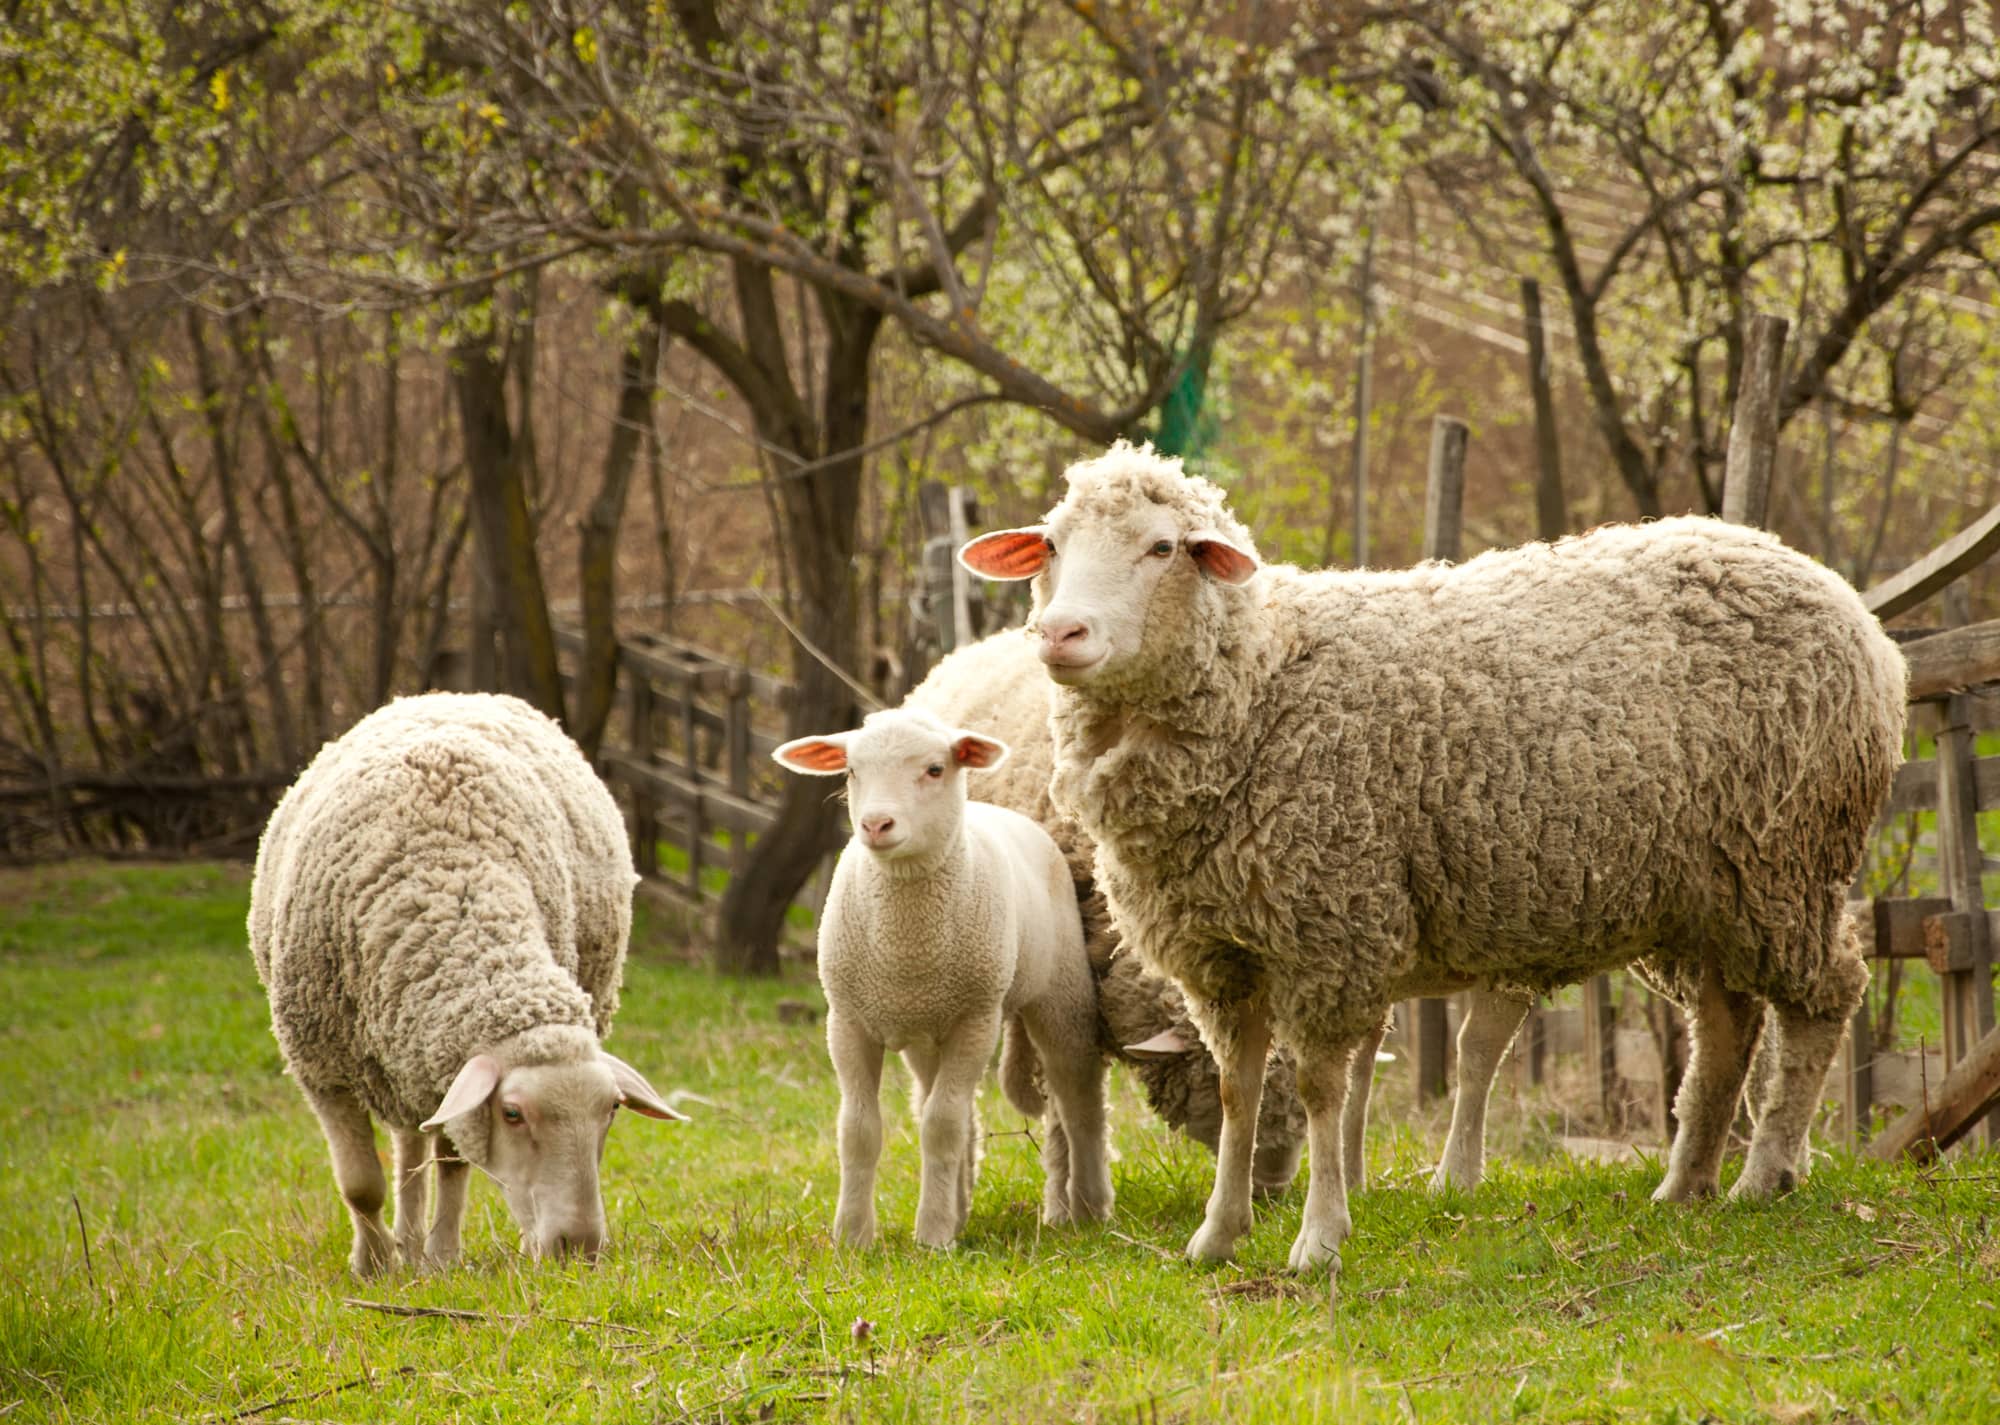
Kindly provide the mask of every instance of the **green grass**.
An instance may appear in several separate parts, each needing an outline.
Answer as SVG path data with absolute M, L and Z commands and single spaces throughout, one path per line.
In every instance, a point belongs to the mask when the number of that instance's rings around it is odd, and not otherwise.
M 1831 1157 L 1795 1195 L 1770 1206 L 1652 1206 L 1653 1167 L 1575 1165 L 1502 1094 L 1494 1112 L 1507 1152 L 1476 1196 L 1437 1202 L 1416 1185 L 1435 1145 L 1435 1117 L 1370 1130 L 1377 1187 L 1360 1194 L 1337 1293 L 1281 1272 L 1303 1193 L 1265 1209 L 1237 1267 L 1197 1270 L 1176 1258 L 1202 1211 L 1210 1160 L 1151 1125 L 1122 1077 L 1113 1081 L 1119 1208 L 1110 1229 L 1040 1231 L 1032 1144 L 989 1096 L 989 1153 L 966 1239 L 943 1257 L 912 1245 L 916 1145 L 900 1113 L 884 1160 L 884 1247 L 859 1258 L 830 1248 L 835 1090 L 817 1028 L 778 1022 L 776 1001 L 817 994 L 802 983 L 728 985 L 683 962 L 643 924 L 615 1045 L 660 1083 L 712 1099 L 687 1126 L 620 1121 L 606 1157 L 613 1253 L 595 1269 L 524 1262 L 495 1191 L 474 1185 L 466 1261 L 456 1272 L 355 1284 L 344 1273 L 348 1232 L 313 1121 L 280 1068 L 242 936 L 246 878 L 232 867 L 81 867 L 0 875 L 0 1410 L 0 1420 L 28 1420 L 1206 1420 L 1896 1421 L 2000 1419 L 2000 1256 L 1991 1161 L 1970 1158 L 1930 1176 Z M 466 1318 L 385 1316 L 349 1299 L 471 1312 Z

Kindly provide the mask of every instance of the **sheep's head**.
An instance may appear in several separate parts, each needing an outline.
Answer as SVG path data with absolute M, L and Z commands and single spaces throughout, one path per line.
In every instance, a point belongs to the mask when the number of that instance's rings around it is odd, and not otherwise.
M 673 1120 L 685 1117 L 664 1103 L 640 1073 L 623 1061 L 600 1050 L 592 1057 L 566 1062 L 509 1064 L 494 1054 L 476 1054 L 464 1064 L 435 1113 L 421 1126 L 426 1132 L 442 1128 L 464 1155 L 498 1182 L 532 1255 L 597 1257 L 607 1235 L 598 1168 L 610 1126 L 620 1106 L 655 1119 Z
M 1253 545 L 1213 484 L 1182 473 L 1179 461 L 1121 441 L 1101 457 L 1070 467 L 1067 494 L 1039 527 L 993 532 L 967 544 L 958 557 L 971 571 L 996 580 L 1034 579 L 1035 614 L 1030 626 L 1039 634 L 1041 658 L 1055 682 L 1079 688 L 1122 683 L 1217 623 L 1216 601 L 1254 578 L 1260 567 Z
M 966 799 L 965 771 L 998 767 L 1009 751 L 1003 742 L 963 729 L 953 729 L 929 714 L 915 709 L 892 709 L 872 714 L 857 731 L 819 735 L 790 741 L 774 750 L 774 759 L 793 771 L 820 776 L 844 775 L 855 842 L 883 860 L 924 860 L 942 850 L 960 824 Z

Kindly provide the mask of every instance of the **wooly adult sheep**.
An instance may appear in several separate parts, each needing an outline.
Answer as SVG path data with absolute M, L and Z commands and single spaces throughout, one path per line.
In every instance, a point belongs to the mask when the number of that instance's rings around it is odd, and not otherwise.
M 1215 1152 L 1222 1121 L 1218 1074 L 1174 982 L 1147 969 L 1135 954 L 1121 954 L 1117 931 L 1094 883 L 1092 843 L 1074 818 L 1056 811 L 1049 796 L 1054 754 L 1049 725 L 1053 692 L 1029 630 L 1017 628 L 992 635 L 945 657 L 905 701 L 953 724 L 975 722 L 1011 748 L 1005 764 L 980 778 L 979 799 L 1025 814 L 1048 831 L 1068 860 L 1079 894 L 1088 955 L 1097 981 L 1100 1047 L 1135 1073 L 1156 1116 Z M 1473 989 L 1461 1024 L 1455 1104 L 1449 1136 L 1431 1185 L 1433 1191 L 1476 1188 L 1482 1174 L 1485 1111 L 1494 1077 L 1532 1001 L 1517 991 Z M 1252 1177 L 1257 1195 L 1281 1194 L 1295 1178 L 1305 1144 L 1306 1119 L 1288 1050 L 1270 1056 L 1258 1109 Z M 1363 1139 L 1379 1035 L 1356 1049 L 1343 1121 L 1347 1183 L 1352 1190 L 1364 1180 Z
M 1334 1262 L 1349 1228 L 1339 1127 L 1351 1056 L 1395 999 L 1478 984 L 1547 987 L 1643 956 L 1696 988 L 1692 1060 L 1676 1104 L 1680 1124 L 1659 1199 L 1714 1193 L 1725 1140 L 1767 1000 L 1776 1008 L 1779 1069 L 1734 1192 L 1763 1197 L 1794 1181 L 1827 1066 L 1868 977 L 1842 899 L 1899 759 L 1907 672 L 1899 653 L 1845 582 L 1766 534 L 1702 518 L 1669 519 L 1392 573 L 1313 572 L 1263 565 L 1217 489 L 1148 450 L 1123 444 L 1069 471 L 1069 490 L 1042 526 L 982 536 L 961 557 L 987 577 L 1032 578 L 1041 655 L 1055 681 L 1053 798 L 1097 842 L 1097 875 L 1124 942 L 1178 982 L 1221 1069 L 1224 1118 L 1215 1190 L 1188 1254 L 1225 1259 L 1249 1225 L 1252 1114 L 1271 1037 L 1295 1052 L 1313 1172 L 1292 1267 Z
M 797 739 L 778 748 L 773 756 L 792 771 L 846 776 L 853 838 L 838 862 L 821 921 L 817 966 L 828 999 L 827 1040 L 842 1093 L 838 1127 L 841 1179 L 834 1233 L 839 1241 L 864 1248 L 876 1238 L 875 1173 L 881 1145 L 880 1078 L 885 1048 L 900 1051 L 912 1075 L 923 1163 L 915 1236 L 924 1246 L 948 1247 L 968 1220 L 977 1156 L 976 1091 L 1005 1024 L 1010 1047 L 1002 1066 L 1002 1087 L 1024 1115 L 1039 1117 L 1044 1106 L 1018 1039 L 1026 1034 L 1053 1103 L 1044 1143 L 1044 1220 L 1053 1223 L 1106 1218 L 1111 1207 L 1096 999 L 1067 865 L 1050 837 L 1025 816 L 967 799 L 966 771 L 998 767 L 1008 756 L 1003 742 L 941 722 L 923 711 L 898 709 L 872 714 L 858 731 Z
M 617 1007 L 635 880 L 619 810 L 576 747 L 549 718 L 512 697 L 435 693 L 391 702 L 324 747 L 279 803 L 258 847 L 248 936 L 284 1059 L 323 1128 L 353 1225 L 352 1270 L 365 1278 L 392 1262 L 371 1113 L 390 1127 L 396 1151 L 395 1245 L 407 1263 L 456 1259 L 470 1166 L 499 1182 L 529 1249 L 537 1255 L 596 1254 L 606 1231 L 597 1170 L 607 1130 L 620 1104 L 652 1118 L 679 1118 L 635 1070 L 599 1047 Z M 436 1220 L 425 1235 L 426 1162 L 436 1147 Z

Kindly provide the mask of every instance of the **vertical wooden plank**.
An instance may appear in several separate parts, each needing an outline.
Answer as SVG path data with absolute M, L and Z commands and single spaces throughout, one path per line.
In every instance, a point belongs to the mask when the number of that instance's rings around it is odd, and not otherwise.
M 1968 917 L 1973 956 L 1971 969 L 1946 973 L 1945 1016 L 1947 1072 L 1995 1024 L 1991 945 L 1983 912 L 1982 855 L 1977 833 L 1977 797 L 1973 764 L 1975 743 L 1969 700 L 1961 693 L 1946 700 L 1936 744 L 1938 791 L 1937 827 L 1940 889 L 1955 911 L 1981 912 Z M 1987 1118 L 1988 1135 L 2000 1133 L 2000 1110 Z
M 1616 1130 L 1620 1125 L 1622 1107 L 1617 1090 L 1616 1045 L 1616 1013 L 1609 974 L 1598 974 L 1585 983 L 1583 998 L 1583 1030 L 1587 1081 L 1601 1122 L 1607 1129 Z
M 656 877 L 658 873 L 657 839 L 658 835 L 657 803 L 650 789 L 636 782 L 631 788 L 632 805 L 631 838 L 635 870 L 643 877 Z M 653 732 L 654 690 L 648 678 L 634 670 L 630 673 L 628 718 L 628 739 L 631 756 L 649 764 L 653 759 Z
M 690 669 L 681 677 L 678 694 L 684 772 L 688 780 L 698 786 L 706 779 L 697 744 L 697 683 L 694 671 Z M 705 803 L 698 790 L 683 803 L 688 892 L 691 899 L 697 906 L 702 900 L 702 875 L 705 841 Z
M 1743 357 L 1743 366 L 1726 455 L 1722 516 L 1725 520 L 1762 527 L 1767 521 L 1770 485 L 1778 441 L 1778 399 L 1788 321 L 1768 314 L 1758 314 L 1751 319 Z
M 1874 1041 L 1867 1002 L 1864 997 L 1851 1020 L 1840 1063 L 1843 1084 L 1842 1131 L 1849 1143 L 1858 1145 L 1867 1139 L 1872 1120 Z
M 1469 431 L 1464 422 L 1442 414 L 1434 419 L 1428 480 L 1422 556 L 1426 559 L 1456 560 L 1460 557 L 1464 473 Z M 1448 1040 L 1448 1014 L 1444 998 L 1419 999 L 1412 1017 L 1412 1053 L 1417 1075 L 1417 1095 L 1420 1102 L 1447 1092 Z
M 1353 516 L 1353 565 L 1358 568 L 1367 567 L 1369 555 L 1368 502 L 1369 423 L 1372 415 L 1372 365 L 1375 306 L 1373 259 L 1375 242 L 1374 220 L 1371 215 L 1357 282 L 1361 321 L 1360 339 L 1357 345 L 1354 408 L 1355 430 L 1351 461 Z
M 1423 551 L 1423 558 L 1453 561 L 1460 559 L 1465 462 L 1470 430 L 1463 421 L 1442 415 L 1434 417 L 1426 498 Z
M 736 797 L 746 800 L 750 798 L 751 715 L 749 699 L 749 679 L 747 671 L 739 667 L 732 669 L 726 691 L 725 754 L 729 790 Z M 747 835 L 740 828 L 732 831 L 730 866 L 732 875 L 742 874 L 748 860 Z
M 1538 537 L 1552 541 L 1567 532 L 1568 521 L 1560 462 L 1560 447 L 1553 406 L 1552 389 L 1539 284 L 1534 278 L 1523 278 L 1520 282 L 1535 428 L 1537 460 L 1536 504 Z
M 1546 1080 L 1547 1046 L 1547 1025 L 1544 1006 L 1539 997 L 1526 1016 L 1521 1032 L 1520 1060 L 1530 1086 L 1540 1087 Z

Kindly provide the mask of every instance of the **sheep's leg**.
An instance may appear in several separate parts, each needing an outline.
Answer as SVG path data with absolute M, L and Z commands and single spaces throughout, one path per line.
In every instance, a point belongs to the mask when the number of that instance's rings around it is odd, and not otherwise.
M 1197 1261 L 1227 1261 L 1233 1254 L 1235 1243 L 1250 1230 L 1253 1220 L 1251 1201 L 1255 1131 L 1271 1034 L 1268 1010 L 1261 999 L 1203 1007 L 1203 1030 L 1218 1065 L 1222 1121 L 1217 1150 L 1216 1179 L 1202 1225 L 1188 1244 L 1187 1255 Z
M 1442 1158 L 1431 1180 L 1430 1191 L 1435 1194 L 1454 1188 L 1468 1192 L 1478 1187 L 1483 1175 L 1485 1120 L 1494 1078 L 1531 1006 L 1531 1002 L 1495 990 L 1471 990 L 1458 1041 L 1458 1070 L 1452 1119 Z
M 1337 1272 L 1339 1265 L 1338 1248 L 1352 1230 L 1346 1199 L 1344 1121 L 1345 1101 L 1350 1091 L 1351 1058 L 1356 1046 L 1330 1052 L 1299 1049 L 1297 1070 L 1300 1094 L 1307 1111 L 1311 1177 L 1300 1229 L 1288 1256 L 1288 1266 L 1295 1272 L 1307 1272 L 1324 1265 Z
M 1050 1005 L 1023 1017 L 1043 1066 L 1043 1076 L 1056 1112 L 1051 1115 L 1051 1142 L 1059 1135 L 1067 1140 L 1063 1178 L 1064 1215 L 1047 1220 L 1102 1221 L 1109 1218 L 1114 1200 L 1106 1146 L 1103 1058 L 1097 1047 L 1095 1017 L 1090 998 L 1080 997 L 1062 1010 Z M 1048 1196 L 1053 1201 L 1057 1179 L 1047 1179 Z
M 303 1090 L 320 1123 L 329 1146 L 336 1183 L 348 1207 L 354 1235 L 350 1264 L 356 1277 L 369 1278 L 388 1268 L 394 1257 L 393 1243 L 381 1217 L 388 1190 L 377 1152 L 372 1123 L 365 1107 L 350 1093 Z
M 430 1153 L 430 1136 L 417 1130 L 396 1128 L 392 1131 L 395 1153 L 395 1212 L 393 1233 L 402 1261 L 407 1265 L 422 1265 L 426 1228 L 426 1179 Z
M 1845 1022 L 1845 1016 L 1811 1016 L 1783 1006 L 1777 1006 L 1776 1064 L 1758 1116 L 1744 1169 L 1729 1196 L 1756 1199 L 1791 1190 L 1804 1175 L 1806 1138 L 1821 1096 L 1828 1067 L 1838 1049 Z
M 920 1129 L 922 1172 L 915 1235 L 921 1245 L 940 1248 L 951 1245 L 962 1225 L 959 1203 L 966 1190 L 967 1159 L 976 1151 L 976 1090 L 995 1049 L 1000 1027 L 997 1007 L 994 1012 L 962 1024 L 941 1042 L 937 1074 L 922 1114 Z
M 1704 968 L 1691 1029 L 1691 1060 L 1675 1103 L 1678 1129 L 1670 1150 L 1667 1174 L 1653 1196 L 1654 1201 L 1681 1201 L 1717 1193 L 1722 1156 L 1762 1020 L 1763 1002 L 1755 996 L 1727 989 L 1713 964 Z
M 880 1086 L 884 1046 L 831 1006 L 828 1013 L 828 1043 L 841 1093 L 838 1127 L 840 1183 L 833 1233 L 838 1243 L 859 1248 L 869 1247 L 876 1238 L 875 1181 L 882 1141 Z
M 940 1054 L 936 1045 L 916 1044 L 902 1050 L 902 1056 L 912 1076 L 912 1113 L 920 1125 L 939 1068 Z M 970 1140 L 974 1145 L 974 1150 L 965 1154 L 956 1197 L 956 1208 L 960 1231 L 968 1218 L 977 1164 L 977 1136 Z M 978 1124 L 974 1115 L 969 1131 L 976 1136 Z
M 461 1250 L 461 1227 L 471 1173 L 469 1164 L 441 1139 L 437 1142 L 435 1155 L 437 1180 L 436 1209 L 426 1243 L 426 1255 L 436 1265 L 448 1265 L 457 1260 Z
M 1044 1136 L 1041 1152 L 1044 1181 L 1042 1221 L 1051 1226 L 1065 1225 L 1072 1220 L 1070 1194 L 1071 1161 L 1069 1137 L 1064 1125 L 1060 1106 L 1051 1102 L 1042 1121 Z
M 1375 1069 L 1375 1056 L 1390 1026 L 1390 1018 L 1386 1017 L 1361 1040 L 1349 1065 L 1347 1098 L 1343 1107 L 1341 1122 L 1345 1184 L 1348 1191 L 1359 1191 L 1366 1182 L 1365 1151 L 1365 1133 Z

